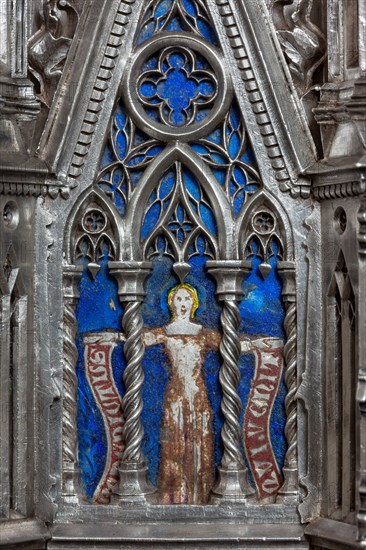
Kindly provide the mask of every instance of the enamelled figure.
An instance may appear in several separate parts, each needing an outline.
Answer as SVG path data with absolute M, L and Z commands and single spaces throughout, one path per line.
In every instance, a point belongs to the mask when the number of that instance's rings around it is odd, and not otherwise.
M 193 320 L 199 305 L 197 290 L 188 284 L 180 284 L 169 292 L 168 303 L 172 316 L 171 320 L 165 327 L 146 330 L 143 337 L 145 346 L 164 345 L 171 364 L 171 374 L 165 390 L 160 442 L 161 446 L 158 486 L 162 502 L 168 504 L 201 504 L 206 503 L 214 482 L 214 450 L 213 415 L 203 375 L 203 365 L 206 352 L 210 349 L 217 350 L 222 336 L 217 331 L 209 330 Z M 243 336 L 241 346 L 243 354 L 258 349 L 263 349 L 263 339 L 254 340 Z

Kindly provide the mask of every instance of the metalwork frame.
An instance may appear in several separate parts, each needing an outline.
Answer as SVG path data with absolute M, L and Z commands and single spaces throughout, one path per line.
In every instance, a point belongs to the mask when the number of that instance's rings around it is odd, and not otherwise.
M 245 207 L 240 218 L 234 222 L 226 196 L 213 187 L 213 175 L 185 143 L 176 144 L 170 132 L 151 129 L 137 108 L 128 78 L 133 38 L 144 3 L 140 0 L 64 1 L 79 21 L 62 72 L 50 109 L 38 117 L 40 104 L 27 77 L 30 1 L 14 2 L 19 18 L 12 17 L 11 46 L 0 74 L 1 115 L 0 126 L 7 140 L 0 150 L 8 152 L 0 182 L 0 206 L 4 215 L 1 255 L 4 266 L 0 273 L 2 333 L 1 344 L 1 434 L 1 516 L 34 516 L 55 526 L 49 548 L 63 548 L 75 538 L 75 529 L 93 545 L 92 522 L 128 524 L 137 539 L 139 524 L 191 522 L 199 530 L 201 521 L 230 525 L 246 542 L 259 523 L 270 538 L 266 524 L 274 524 L 272 542 L 261 543 L 263 548 L 284 548 L 281 532 L 291 532 L 293 548 L 361 548 L 366 541 L 365 458 L 366 378 L 364 365 L 365 287 L 365 176 L 364 145 L 366 57 L 363 32 L 366 14 L 365 0 L 359 0 L 358 65 L 349 65 L 350 23 L 343 2 L 326 2 L 328 17 L 328 82 L 320 90 L 313 121 L 306 103 L 314 89 L 308 88 L 325 57 L 324 35 L 311 23 L 311 0 L 296 0 L 291 8 L 285 0 L 206 0 L 224 54 L 209 50 L 198 38 L 196 48 L 210 58 L 216 68 L 226 62 L 220 77 L 226 90 L 216 115 L 226 108 L 233 93 L 237 98 L 259 167 L 262 188 Z M 183 161 L 201 179 L 214 208 L 219 228 L 215 260 L 206 266 L 216 278 L 218 299 L 223 302 L 222 327 L 223 387 L 233 391 L 237 380 L 235 346 L 240 281 L 248 267 L 240 253 L 250 235 L 245 230 L 253 214 L 264 208 L 276 214 L 286 255 L 278 266 L 283 282 L 286 333 L 287 437 L 290 444 L 285 463 L 285 483 L 276 503 L 260 505 L 245 498 L 235 504 L 230 497 L 231 482 L 223 473 L 217 501 L 206 506 L 165 506 L 149 504 L 139 478 L 142 497 L 137 507 L 120 507 L 120 500 L 103 507 L 84 503 L 77 484 L 77 443 L 72 427 L 75 422 L 75 309 L 79 271 L 75 265 L 73 252 L 82 214 L 93 205 L 104 210 L 109 221 L 108 234 L 116 249 L 110 267 L 119 283 L 120 299 L 127 303 L 123 328 L 132 347 L 139 345 L 128 358 L 131 391 L 136 401 L 141 381 L 141 324 L 140 305 L 144 295 L 144 279 L 150 269 L 138 231 L 144 207 L 159 172 L 175 161 Z M 331 418 L 334 401 L 327 393 L 325 381 L 332 371 L 334 358 L 325 325 L 326 295 L 335 271 L 341 250 L 355 295 L 356 325 L 355 388 L 347 386 L 345 396 L 355 389 L 356 502 L 354 511 L 343 501 L 341 515 L 326 484 L 332 464 L 330 439 L 324 446 L 317 443 L 328 438 L 326 420 Z M 98 169 L 112 114 L 119 97 L 124 95 L 130 90 L 130 113 L 150 134 L 171 143 L 148 168 L 123 220 L 95 185 Z M 295 41 L 300 31 L 316 45 L 307 58 Z M 235 420 L 227 413 L 226 452 L 232 448 Z M 140 439 L 138 422 L 132 425 L 130 450 Z M 9 460 L 7 444 L 12 423 L 14 432 L 13 459 Z M 38 143 L 37 158 L 28 150 L 34 128 Z M 16 297 L 12 336 L 9 323 L 12 292 Z M 289 54 L 288 44 L 300 50 L 300 67 Z M 345 231 L 339 231 L 338 208 L 345 210 Z M 111 547 L 122 540 L 120 533 L 109 539 L 106 531 L 102 535 Z M 145 55 L 155 48 L 153 39 L 135 55 Z M 29 528 L 45 540 L 48 536 L 33 522 Z M 9 393 L 10 369 L 14 370 L 13 393 Z M 325 159 L 316 161 L 320 140 Z M 11 257 L 12 269 L 9 276 L 6 257 Z M 203 527 L 194 542 L 208 534 Z M 338 41 L 344 46 L 345 56 L 339 54 Z M 226 403 L 231 414 L 236 404 Z M 185 262 L 183 252 L 175 264 Z M 10 360 L 9 345 L 16 352 Z M 86 529 L 73 526 L 84 521 Z M 214 128 L 215 115 L 207 126 Z M 180 141 L 188 141 L 189 136 L 179 136 Z M 316 121 L 322 134 L 318 140 Z M 246 524 L 243 532 L 236 524 Z

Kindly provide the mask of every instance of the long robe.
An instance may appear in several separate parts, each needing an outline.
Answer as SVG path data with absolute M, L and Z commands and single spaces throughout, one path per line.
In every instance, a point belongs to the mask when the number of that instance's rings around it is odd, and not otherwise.
M 216 348 L 218 335 L 202 328 L 197 335 L 167 335 L 164 329 L 156 329 L 156 343 L 163 343 L 170 361 L 172 372 L 166 387 L 164 398 L 160 441 L 161 445 L 158 484 L 162 504 L 206 504 L 214 481 L 214 451 L 213 416 L 202 371 L 205 354 L 208 348 Z

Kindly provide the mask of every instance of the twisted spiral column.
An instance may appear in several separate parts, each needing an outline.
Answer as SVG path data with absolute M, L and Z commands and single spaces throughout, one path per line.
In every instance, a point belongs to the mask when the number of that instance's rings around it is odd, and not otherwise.
M 141 420 L 143 405 L 141 394 L 141 390 L 144 379 L 142 363 L 145 347 L 142 340 L 143 322 L 141 312 L 141 303 L 145 296 L 144 283 L 146 278 L 151 272 L 151 262 L 109 262 L 110 273 L 116 278 L 118 285 L 119 300 L 124 303 L 124 314 L 122 323 L 125 339 L 124 352 L 127 363 L 123 377 L 125 388 L 125 393 L 122 404 L 125 423 L 124 430 L 125 449 L 121 463 L 118 469 L 120 478 L 118 486 L 114 493 L 113 502 L 121 504 L 142 503 L 151 502 L 156 489 L 148 480 L 147 473 L 147 468 L 141 448 L 141 444 L 144 432 Z
M 123 462 L 140 462 L 142 459 L 141 448 L 141 444 L 143 436 L 143 428 L 140 419 L 143 407 L 141 395 L 141 390 L 144 379 L 144 374 L 141 365 L 141 361 L 144 354 L 144 346 L 142 342 L 142 335 L 143 323 L 140 310 L 141 308 L 140 302 L 127 302 L 125 309 L 122 325 L 124 333 L 126 339 L 124 347 L 124 352 L 127 363 L 123 377 L 126 392 L 122 402 L 125 419 L 124 433 L 125 445 L 125 450 L 123 456 Z
M 298 500 L 298 466 L 297 443 L 297 402 L 296 398 L 297 388 L 297 326 L 296 303 L 296 279 L 295 266 L 294 262 L 278 262 L 278 270 L 283 282 L 283 286 L 282 295 L 286 311 L 285 315 L 284 326 L 286 337 L 286 343 L 284 347 L 285 374 L 284 379 L 287 390 L 285 402 L 286 418 L 285 433 L 288 445 L 283 470 L 284 482 L 278 494 L 276 502 L 283 503 L 289 503 Z
M 63 408 L 62 427 L 62 440 L 63 442 L 62 453 L 63 474 L 62 493 L 64 501 L 68 503 L 79 503 L 78 484 L 78 446 L 76 426 L 77 410 L 77 386 L 76 365 L 78 357 L 78 352 L 75 344 L 75 340 L 77 332 L 77 321 L 75 315 L 75 309 L 79 296 L 77 286 L 82 274 L 82 266 L 66 266 L 63 273 L 64 305 L 63 324 L 64 328 L 63 335 L 63 381 L 62 404 Z
M 241 344 L 238 330 L 240 325 L 241 318 L 237 303 L 242 297 L 244 276 L 250 272 L 251 262 L 231 261 L 211 261 L 206 263 L 210 273 L 215 277 L 217 284 L 217 293 L 219 300 L 223 302 L 223 308 L 221 316 L 221 321 L 223 332 L 220 348 L 223 361 L 219 376 L 223 394 L 221 406 L 224 417 L 224 424 L 221 433 L 224 451 L 219 470 L 218 482 L 213 489 L 210 502 L 222 504 L 232 502 L 247 502 L 248 498 L 252 496 L 253 491 L 248 482 L 247 471 L 242 455 L 241 448 L 240 414 L 242 405 L 238 392 L 238 387 L 240 380 L 240 371 L 238 365 L 241 353 Z
M 220 345 L 220 350 L 223 361 L 223 367 L 220 371 L 219 378 L 223 392 L 223 396 L 221 407 L 225 420 L 222 432 L 222 438 L 224 446 L 224 452 L 222 461 L 222 465 L 229 467 L 233 465 L 241 465 L 243 461 L 240 449 L 240 440 L 241 440 L 239 419 L 241 408 L 241 401 L 237 391 L 240 380 L 240 371 L 238 367 L 241 352 L 241 348 L 238 331 L 241 319 L 239 310 L 237 304 L 233 301 L 224 301 L 221 317 L 221 322 L 223 330 L 223 336 Z

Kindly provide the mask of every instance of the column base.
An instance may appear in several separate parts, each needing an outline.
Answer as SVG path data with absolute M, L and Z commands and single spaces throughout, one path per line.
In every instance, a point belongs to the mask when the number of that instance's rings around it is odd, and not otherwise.
M 218 468 L 219 476 L 218 482 L 213 489 L 210 498 L 210 504 L 227 504 L 238 502 L 242 503 L 251 502 L 252 504 L 255 497 L 255 492 L 248 483 L 247 470 L 244 466 L 237 469 L 229 469 L 221 467 Z
M 141 463 L 121 462 L 121 463 L 118 469 L 119 475 L 119 483 L 112 496 L 111 503 L 114 504 L 118 504 L 122 506 L 126 504 L 140 504 L 155 503 L 157 498 L 157 489 L 152 485 L 148 479 L 148 469 L 145 463 Z
M 65 504 L 81 504 L 81 499 L 77 487 L 78 471 L 73 464 L 68 467 L 64 465 L 62 474 L 63 478 L 63 482 L 62 499 Z
M 297 468 L 288 468 L 284 467 L 283 472 L 284 478 L 285 480 L 280 490 L 277 495 L 276 504 L 296 504 L 299 500 L 298 477 L 298 472 Z

